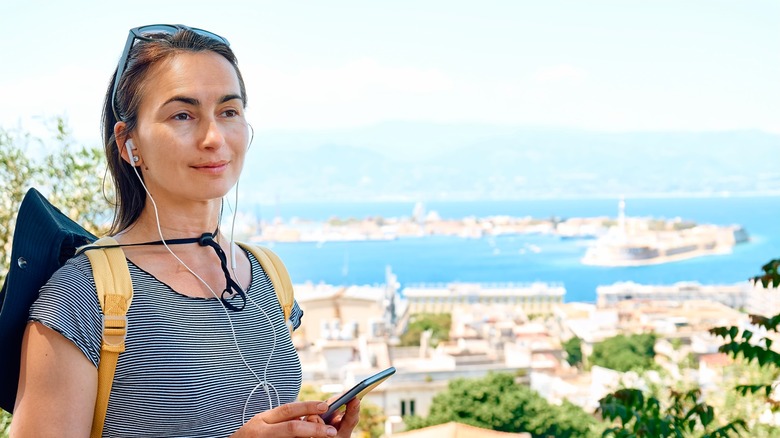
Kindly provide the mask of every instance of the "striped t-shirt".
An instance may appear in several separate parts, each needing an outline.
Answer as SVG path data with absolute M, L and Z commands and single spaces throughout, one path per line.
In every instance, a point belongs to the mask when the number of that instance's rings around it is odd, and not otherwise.
M 254 256 L 248 253 L 252 272 L 246 307 L 241 311 L 225 311 L 219 300 L 189 297 L 176 292 L 153 276 L 129 261 L 129 267 L 134 289 L 133 301 L 128 312 L 128 331 L 125 351 L 119 355 L 103 433 L 103 437 L 217 437 L 230 435 L 255 414 L 295 400 L 299 393 L 302 377 L 301 366 L 271 282 Z M 30 310 L 30 320 L 38 321 L 60 333 L 75 344 L 96 367 L 99 361 L 102 334 L 100 309 L 91 268 L 87 256 L 81 255 L 70 260 L 53 275 Z M 296 301 L 291 317 L 294 328 L 299 326 L 302 313 Z

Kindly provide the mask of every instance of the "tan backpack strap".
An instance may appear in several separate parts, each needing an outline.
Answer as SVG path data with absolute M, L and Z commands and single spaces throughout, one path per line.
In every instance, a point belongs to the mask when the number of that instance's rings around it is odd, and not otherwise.
M 127 331 L 127 312 L 131 304 L 133 293 L 132 284 L 126 259 L 123 250 L 117 247 L 98 250 L 89 250 L 85 252 L 90 261 L 103 316 L 103 334 L 98 373 L 98 384 L 97 395 L 91 433 L 91 438 L 96 438 L 102 436 L 107 407 L 119 354 L 124 351 Z M 105 246 L 118 245 L 114 238 L 106 237 L 97 241 L 92 245 Z
M 240 247 L 252 253 L 259 262 L 269 278 L 273 286 L 284 315 L 285 322 L 292 334 L 293 328 L 290 318 L 294 302 L 294 291 L 290 276 L 284 264 L 278 256 L 272 251 L 265 247 L 238 242 Z

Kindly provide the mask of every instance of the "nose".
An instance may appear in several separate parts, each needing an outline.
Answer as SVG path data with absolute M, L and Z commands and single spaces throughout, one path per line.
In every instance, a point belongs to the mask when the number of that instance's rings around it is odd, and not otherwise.
M 225 136 L 217 120 L 213 117 L 209 118 L 203 119 L 205 125 L 203 129 L 205 130 L 203 137 L 202 146 L 203 148 L 212 149 L 218 148 L 225 144 Z

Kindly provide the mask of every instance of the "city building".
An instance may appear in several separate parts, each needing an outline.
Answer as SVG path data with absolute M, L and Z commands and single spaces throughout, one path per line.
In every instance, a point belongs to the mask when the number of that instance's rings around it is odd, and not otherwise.
M 516 433 L 503 432 L 486 429 L 455 422 L 447 423 L 428 427 L 412 431 L 403 432 L 395 434 L 386 434 L 387 437 L 391 436 L 401 438 L 530 438 L 532 435 L 526 432 Z
M 515 309 L 520 310 L 527 315 L 547 315 L 551 314 L 555 306 L 562 303 L 566 292 L 564 285 L 541 283 L 515 284 L 448 283 L 450 284 L 427 284 L 406 286 L 401 293 L 408 302 L 408 314 L 425 313 L 452 313 L 461 309 L 474 310 L 477 306 L 487 311 L 493 309 Z
M 703 285 L 696 282 L 679 282 L 672 285 L 650 285 L 631 282 L 620 282 L 609 285 L 598 286 L 596 290 L 597 294 L 597 305 L 602 308 L 611 306 L 625 300 L 670 301 L 680 302 L 695 300 L 703 300 L 714 301 L 736 309 L 747 308 L 751 297 L 752 286 L 747 282 L 730 285 Z

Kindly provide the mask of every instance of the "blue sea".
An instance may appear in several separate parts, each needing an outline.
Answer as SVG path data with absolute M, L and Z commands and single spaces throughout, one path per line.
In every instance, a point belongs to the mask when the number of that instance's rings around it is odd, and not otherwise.
M 273 243 L 273 248 L 284 260 L 295 283 L 309 282 L 342 285 L 384 283 L 387 265 L 396 274 L 402 287 L 409 284 L 459 282 L 502 283 L 527 283 L 539 281 L 564 285 L 567 291 L 566 301 L 595 302 L 596 287 L 623 281 L 660 285 L 691 281 L 707 284 L 735 284 L 759 274 L 762 266 L 771 259 L 780 258 L 780 196 L 756 196 L 752 197 L 652 198 L 626 199 L 626 216 L 632 216 L 690 220 L 700 223 L 724 225 L 739 224 L 750 234 L 750 242 L 735 246 L 731 254 L 709 256 L 659 265 L 639 267 L 597 267 L 581 265 L 580 260 L 591 241 L 586 239 L 565 239 L 544 235 L 509 235 L 476 239 L 436 236 L 385 241 L 302 243 Z M 464 202 L 432 202 L 424 204 L 427 211 L 437 211 L 442 218 L 484 217 L 498 215 L 566 218 L 573 217 L 617 216 L 618 199 L 580 199 L 576 200 L 543 200 Z M 340 203 L 286 204 L 256 207 L 255 214 L 266 219 L 277 216 L 287 220 L 294 217 L 323 221 L 327 218 L 410 217 L 415 203 Z

